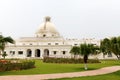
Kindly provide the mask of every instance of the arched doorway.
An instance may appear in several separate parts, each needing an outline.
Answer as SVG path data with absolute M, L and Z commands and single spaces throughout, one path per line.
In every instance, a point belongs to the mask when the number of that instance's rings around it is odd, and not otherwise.
M 32 56 L 32 52 L 31 49 L 27 49 L 27 57 L 31 57 Z
M 46 49 L 44 51 L 44 57 L 49 57 L 49 51 L 50 50 Z
M 41 56 L 40 51 L 40 49 L 36 49 L 35 52 L 35 57 L 40 57 Z

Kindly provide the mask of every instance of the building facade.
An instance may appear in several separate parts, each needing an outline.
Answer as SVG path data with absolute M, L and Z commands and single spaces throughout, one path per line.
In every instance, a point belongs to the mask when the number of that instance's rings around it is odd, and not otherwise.
M 8 56 L 5 58 L 38 58 L 42 59 L 44 57 L 56 57 L 71 58 L 73 55 L 70 54 L 70 49 L 71 51 L 72 46 L 78 46 L 82 43 L 89 43 L 97 45 L 100 45 L 100 41 L 99 40 L 91 39 L 64 39 L 56 29 L 54 24 L 51 22 L 51 18 L 47 16 L 46 18 L 45 16 L 45 21 L 40 25 L 36 32 L 34 37 L 22 37 L 17 40 L 15 44 L 7 44 L 5 51 L 6 52 Z M 96 56 L 101 59 L 103 58 L 102 53 L 98 55 Z M 107 54 L 106 58 L 116 58 L 115 56 L 111 56 L 109 57 Z

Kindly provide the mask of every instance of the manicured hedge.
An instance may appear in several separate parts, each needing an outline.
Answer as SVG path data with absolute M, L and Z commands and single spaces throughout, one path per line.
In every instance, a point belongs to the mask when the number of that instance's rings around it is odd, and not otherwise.
M 43 60 L 43 62 L 50 63 L 77 63 L 75 64 L 80 63 L 84 63 L 83 59 L 79 58 L 81 59 L 68 58 L 57 58 L 49 57 L 45 57 Z M 90 59 L 89 58 L 88 63 L 99 63 L 101 62 L 97 59 Z
M 20 70 L 34 68 L 35 66 L 35 61 L 31 60 L 13 60 L 15 61 L 11 60 L 0 60 L 0 71 L 5 71 L 16 70 Z

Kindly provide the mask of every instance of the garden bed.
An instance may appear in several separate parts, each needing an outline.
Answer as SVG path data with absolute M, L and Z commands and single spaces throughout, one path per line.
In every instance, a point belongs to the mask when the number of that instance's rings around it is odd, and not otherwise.
M 45 57 L 43 60 L 43 62 L 50 63 L 76 63 L 74 64 L 80 63 L 84 63 L 83 59 L 79 58 L 80 59 L 68 58 L 59 58 L 49 57 Z M 90 59 L 89 58 L 88 63 L 99 63 L 101 62 L 97 59 Z
M 35 61 L 31 60 L 0 60 L 0 71 L 5 71 L 18 70 L 28 69 L 36 67 L 35 66 Z

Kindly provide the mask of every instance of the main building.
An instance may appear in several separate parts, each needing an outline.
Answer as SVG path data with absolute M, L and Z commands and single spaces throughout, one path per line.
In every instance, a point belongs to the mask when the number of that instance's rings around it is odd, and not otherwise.
M 5 51 L 8 55 L 7 58 L 38 58 L 42 59 L 44 57 L 58 57 L 69 58 L 73 56 L 70 53 L 71 48 L 74 46 L 78 46 L 82 43 L 90 43 L 95 45 L 99 45 L 100 43 L 100 41 L 93 39 L 64 39 L 56 29 L 54 24 L 51 22 L 51 18 L 47 16 L 44 21 L 39 27 L 35 33 L 35 36 L 33 37 L 22 37 L 17 40 L 15 44 L 8 44 L 6 47 Z M 100 55 L 99 53 L 98 58 L 103 58 L 101 54 Z M 109 55 L 108 54 L 107 58 L 115 58 L 113 56 L 109 57 Z

